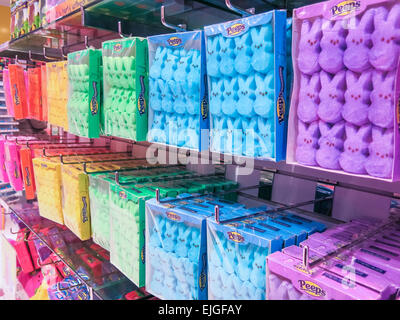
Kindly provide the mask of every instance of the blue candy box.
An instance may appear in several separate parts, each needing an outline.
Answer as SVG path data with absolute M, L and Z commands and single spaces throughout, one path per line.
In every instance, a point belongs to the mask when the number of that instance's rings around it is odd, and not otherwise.
M 209 137 L 209 120 L 205 55 L 205 47 L 203 31 L 193 31 L 153 36 L 148 37 L 149 55 L 149 102 L 148 141 L 201 151 L 208 149 Z
M 273 160 L 277 161 L 285 159 L 286 155 L 287 116 L 288 112 L 286 105 L 287 94 L 286 61 L 286 10 L 275 10 L 268 12 L 220 24 L 205 27 L 207 67 L 210 103 L 210 125 L 211 131 L 210 147 L 211 151 Z

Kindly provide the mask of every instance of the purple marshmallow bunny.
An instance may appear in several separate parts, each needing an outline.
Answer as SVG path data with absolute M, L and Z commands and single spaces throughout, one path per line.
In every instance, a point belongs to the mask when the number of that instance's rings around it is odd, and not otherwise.
M 393 97 L 395 78 L 395 71 L 390 72 L 385 75 L 384 73 L 375 70 L 372 76 L 373 88 L 370 96 L 371 100 L 371 105 L 369 109 L 368 116 L 369 120 L 375 125 L 384 128 L 389 128 L 393 127 L 394 123 L 394 95 Z
M 322 27 L 322 37 L 320 42 L 321 50 L 319 57 L 319 63 L 322 69 L 327 72 L 335 74 L 344 68 L 343 58 L 345 46 L 345 29 L 342 28 L 342 21 L 333 22 L 329 20 L 324 20 Z
M 319 148 L 316 153 L 316 160 L 319 166 L 324 168 L 337 170 L 340 169 L 339 158 L 343 149 L 343 139 L 345 123 L 343 120 L 335 124 L 332 128 L 326 123 L 322 121 L 319 121 L 319 128 L 321 133 L 321 137 L 319 140 Z
M 346 43 L 347 47 L 344 53 L 343 61 L 346 67 L 354 72 L 358 72 L 360 73 L 370 68 L 370 66 L 368 54 L 370 50 L 372 43 L 371 38 L 371 34 L 373 30 L 373 20 L 375 9 L 369 9 L 363 14 L 361 18 L 355 16 L 355 26 L 349 29 L 346 39 Z
M 318 116 L 319 92 L 321 88 L 319 73 L 316 73 L 311 77 L 301 74 L 301 81 L 299 93 L 299 101 L 297 111 L 298 118 L 303 122 L 308 123 L 318 120 Z
M 299 44 L 298 66 L 301 72 L 310 75 L 320 70 L 319 59 L 320 49 L 320 42 L 322 34 L 321 25 L 321 19 L 317 18 L 314 22 L 308 21 L 310 20 L 305 20 L 302 22 L 301 33 Z
M 369 122 L 368 117 L 368 113 L 370 102 L 370 96 L 372 88 L 372 71 L 367 71 L 363 73 L 358 78 L 358 75 L 349 70 L 346 73 L 346 79 L 347 89 L 345 93 L 345 103 L 343 107 L 342 114 L 343 117 L 346 121 L 358 126 L 361 126 Z
M 350 124 L 346 124 L 345 127 L 346 135 L 346 139 L 344 143 L 344 151 L 339 158 L 339 162 L 342 169 L 347 172 L 351 173 L 362 174 L 366 173 L 365 167 L 365 163 L 367 159 L 367 151 L 370 140 L 371 129 L 371 125 L 368 124 L 361 127 L 357 130 L 357 127 Z
M 372 141 L 369 146 L 369 156 L 365 164 L 365 168 L 368 174 L 375 177 L 384 178 L 391 178 L 392 174 L 393 166 L 393 138 L 394 134 L 393 129 L 384 129 L 377 127 L 372 127 Z
M 337 73 L 332 79 L 329 74 L 323 71 L 320 72 L 321 90 L 319 95 L 320 99 L 320 103 L 318 109 L 318 114 L 319 118 L 326 122 L 331 123 L 336 123 L 342 119 L 342 114 L 341 116 L 344 100 L 344 95 L 345 81 L 346 71 L 343 70 Z
M 308 126 L 304 123 L 298 120 L 298 131 L 296 153 L 296 159 L 298 163 L 306 165 L 310 165 L 314 166 L 317 165 L 316 158 L 316 153 L 318 142 L 319 134 L 318 121 L 313 122 Z
M 382 71 L 391 71 L 397 67 L 400 49 L 400 4 L 396 4 L 392 8 L 389 13 L 385 7 L 379 7 L 376 11 L 374 18 L 375 29 L 371 37 L 373 44 L 373 46 L 369 53 L 369 60 L 373 67 Z

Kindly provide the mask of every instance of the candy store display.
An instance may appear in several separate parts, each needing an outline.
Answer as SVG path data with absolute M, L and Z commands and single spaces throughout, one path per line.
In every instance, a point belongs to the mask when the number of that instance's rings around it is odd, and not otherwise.
M 102 46 L 103 54 L 103 75 L 104 99 L 103 112 L 104 122 L 103 129 L 105 134 L 138 141 L 146 141 L 148 114 L 148 53 L 147 40 L 142 38 L 128 38 L 126 39 L 105 41 Z
M 395 299 L 397 292 L 400 287 L 400 278 L 398 257 L 398 221 L 384 221 L 379 224 L 375 224 L 363 219 L 353 221 L 328 230 L 324 233 L 318 234 L 301 243 L 299 247 L 290 247 L 267 257 L 267 295 L 269 299 L 284 300 L 387 300 Z M 338 249 L 346 246 L 347 249 L 335 254 Z M 303 264 L 305 255 L 308 260 L 309 266 Z M 316 266 L 310 265 L 323 259 L 323 262 Z M 308 255 L 304 250 L 305 246 L 309 250 Z
M 398 180 L 400 175 L 398 139 L 399 133 L 397 129 L 399 125 L 396 108 L 398 99 L 398 90 L 397 86 L 400 31 L 400 4 L 389 1 L 369 1 L 357 12 L 357 16 L 351 19 L 352 15 L 339 15 L 324 6 L 328 2 L 316 4 L 296 9 L 293 16 L 293 50 L 295 75 L 289 126 L 288 153 L 288 162 L 340 172 L 351 175 L 362 175 L 381 179 Z
M 68 77 L 69 85 L 68 108 L 68 114 L 69 132 L 83 137 L 94 138 L 98 138 L 100 133 L 100 119 L 102 104 L 102 50 L 86 49 L 86 50 L 74 52 L 68 55 Z
M 266 158 L 278 161 L 285 158 L 286 150 L 286 132 L 287 112 L 285 108 L 286 98 L 286 11 L 272 11 L 233 21 L 205 27 L 207 55 L 207 70 L 209 86 L 210 120 L 211 135 L 210 142 L 212 151 L 258 158 Z
M 149 50 L 149 122 L 149 141 L 186 148 L 202 151 L 208 149 L 208 140 L 209 118 L 207 104 L 207 85 L 206 76 L 204 35 L 202 31 L 187 32 L 153 36 L 148 38 Z

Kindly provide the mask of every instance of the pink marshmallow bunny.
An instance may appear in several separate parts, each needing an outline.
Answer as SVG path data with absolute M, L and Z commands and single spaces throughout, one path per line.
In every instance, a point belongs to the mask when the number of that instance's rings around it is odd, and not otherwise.
M 347 71 L 343 70 L 337 73 L 332 79 L 329 74 L 323 71 L 320 72 L 321 90 L 319 95 L 320 99 L 320 103 L 318 109 L 318 114 L 319 118 L 326 122 L 331 123 L 335 123 L 341 120 L 342 118 L 341 112 L 343 107 L 344 100 L 344 96 L 345 80 L 346 72 Z
M 369 109 L 368 116 L 369 120 L 375 125 L 384 128 L 389 128 L 393 127 L 394 123 L 394 94 L 393 96 L 394 89 L 395 75 L 395 71 L 390 72 L 386 74 L 378 71 L 374 71 L 372 75 L 373 89 L 370 96 L 371 100 L 371 105 Z
M 372 71 L 367 71 L 363 73 L 358 78 L 358 75 L 349 70 L 346 73 L 346 79 L 347 89 L 345 93 L 345 103 L 343 107 L 342 114 L 343 117 L 346 121 L 358 126 L 361 126 L 369 122 L 368 117 L 368 113 L 370 102 L 370 96 L 372 88 Z
M 360 73 L 370 68 L 370 66 L 368 54 L 372 45 L 371 36 L 373 29 L 373 20 L 375 9 L 369 9 L 360 18 L 355 16 L 355 26 L 348 29 L 348 33 L 346 39 L 346 43 L 347 47 L 344 53 L 343 61 L 346 67 L 354 72 L 358 72 Z
M 308 128 L 307 125 L 301 121 L 298 121 L 298 131 L 296 153 L 296 159 L 298 163 L 306 165 L 313 165 L 311 166 L 317 165 L 316 158 L 316 153 L 318 142 L 319 134 L 320 136 L 318 125 L 318 121 L 315 121 L 309 124 Z
M 350 124 L 346 124 L 345 127 L 346 135 L 346 139 L 344 143 L 344 151 L 339 158 L 339 162 L 342 169 L 347 172 L 351 173 L 362 174 L 366 173 L 365 167 L 365 163 L 367 159 L 367 151 L 370 140 L 371 129 L 371 125 L 368 124 L 361 127 L 357 130 L 357 127 Z
M 324 20 L 322 27 L 322 37 L 320 42 L 321 50 L 319 57 L 319 63 L 322 69 L 327 72 L 335 74 L 344 68 L 343 58 L 345 46 L 345 29 L 342 28 L 342 21 L 331 22 L 330 20 Z
M 345 122 L 341 121 L 337 123 L 331 127 L 326 123 L 322 121 L 319 121 L 319 128 L 321 133 L 321 137 L 319 140 L 319 148 L 316 153 L 316 160 L 319 166 L 324 168 L 337 170 L 340 169 L 339 158 L 343 149 L 343 141 Z
M 389 71 L 395 69 L 397 66 L 400 49 L 400 4 L 396 4 L 392 8 L 389 13 L 385 7 L 379 7 L 376 11 L 374 18 L 375 29 L 371 37 L 373 44 L 373 46 L 369 53 L 369 62 L 377 69 L 383 71 Z
M 301 72 L 305 73 L 310 75 L 320 70 L 319 60 L 320 46 L 320 42 L 322 34 L 321 27 L 321 19 L 317 18 L 314 22 L 305 19 L 302 23 L 300 40 L 299 45 L 298 66 Z
M 297 111 L 298 118 L 303 122 L 308 123 L 318 120 L 318 116 L 319 94 L 321 88 L 320 79 L 319 73 L 316 73 L 311 77 L 301 74 L 301 81 L 299 93 L 299 101 Z
M 392 178 L 393 162 L 393 136 L 394 134 L 393 129 L 387 129 L 385 130 L 378 127 L 372 127 L 372 141 L 369 146 L 369 152 L 370 154 L 365 164 L 365 168 L 368 174 L 375 177 L 384 178 Z

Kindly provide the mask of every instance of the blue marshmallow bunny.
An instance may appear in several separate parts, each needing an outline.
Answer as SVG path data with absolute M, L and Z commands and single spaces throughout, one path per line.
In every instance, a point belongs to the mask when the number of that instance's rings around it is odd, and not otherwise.
M 159 85 L 157 80 L 150 78 L 149 81 L 150 86 L 149 88 L 149 92 L 150 100 L 149 102 L 150 108 L 156 111 L 160 111 L 161 109 L 161 94 Z
M 177 63 L 177 67 L 173 75 L 173 78 L 176 82 L 177 83 L 181 85 L 185 92 L 188 88 L 187 74 L 189 73 L 189 66 L 191 62 L 192 58 L 192 56 L 188 54 L 186 50 L 182 49 L 180 53 L 180 57 Z
M 226 78 L 223 80 L 224 84 L 224 90 L 223 95 L 224 99 L 222 103 L 222 112 L 227 116 L 231 117 L 235 116 L 237 112 L 236 107 L 237 109 L 237 98 L 238 100 L 237 92 L 239 88 L 237 78 Z
M 191 232 L 191 228 L 182 223 L 178 225 L 178 232 L 177 243 L 175 252 L 178 257 L 183 257 L 183 258 L 187 257 L 189 249 L 189 245 Z
M 273 117 L 274 105 L 274 75 L 273 70 L 264 77 L 258 74 L 255 75 L 255 81 L 256 85 L 255 96 L 256 98 L 254 104 L 254 110 L 256 114 L 262 117 L 267 118 Z
M 188 254 L 189 260 L 192 262 L 197 262 L 199 258 L 200 250 L 201 238 L 201 234 L 198 228 L 192 228 L 191 237 L 190 246 Z
M 188 83 L 189 89 L 191 93 L 198 92 L 200 92 L 200 88 L 201 68 L 200 70 L 201 64 L 201 56 L 200 51 L 196 50 L 191 50 L 192 58 L 191 62 L 189 66 L 189 71 L 187 75 L 183 78 L 186 83 Z
M 170 52 L 168 52 L 165 59 L 163 68 L 161 70 L 161 78 L 165 80 L 166 81 L 172 80 L 174 75 L 174 73 L 177 67 L 177 63 L 179 59 L 179 57 Z
M 258 120 L 258 124 L 259 148 L 257 151 L 257 155 L 260 157 L 265 157 L 274 158 L 275 148 L 275 128 L 272 119 L 266 119 L 259 117 Z
M 164 129 L 164 117 L 163 113 L 159 112 L 154 112 L 151 130 L 150 136 L 152 137 L 150 139 L 155 142 L 165 143 L 166 141 L 166 135 Z
M 175 249 L 177 238 L 178 223 L 167 220 L 166 223 L 165 228 L 165 232 L 164 234 L 165 236 L 163 240 L 163 247 L 165 251 L 169 252 L 173 252 Z
M 164 218 L 158 215 L 155 218 L 154 225 L 152 229 L 152 232 L 150 236 L 150 245 L 153 247 L 161 247 L 163 234 L 164 235 L 166 222 Z
M 265 26 L 251 28 L 250 32 L 252 39 L 252 47 L 253 51 L 252 62 L 252 67 L 257 71 L 262 73 L 266 73 L 272 69 L 274 65 L 273 42 L 273 33 L 272 26 L 268 25 L 263 25 Z
M 252 71 L 252 67 L 251 63 L 252 59 L 252 54 L 251 45 L 252 39 L 250 33 L 247 32 L 241 36 L 235 38 L 235 42 L 236 46 L 235 51 L 236 56 L 234 64 L 235 69 L 239 74 L 244 75 L 249 75 Z
M 170 85 L 165 81 L 161 79 L 157 80 L 161 93 L 161 105 L 162 111 L 167 112 L 172 112 L 173 108 L 173 98 L 172 93 L 170 89 Z
M 239 277 L 243 282 L 249 280 L 251 271 L 251 262 L 253 258 L 252 256 L 253 254 L 253 247 L 249 245 L 240 245 L 238 249 L 238 253 L 237 257 L 238 261 L 238 272 L 237 272 Z
M 223 115 L 222 117 L 213 117 L 212 121 L 213 123 L 212 133 L 211 140 L 211 150 L 217 152 L 222 152 L 225 148 L 225 143 L 227 132 L 227 123 L 226 119 Z
M 153 273 L 152 278 L 150 285 L 153 292 L 157 294 L 160 294 L 163 290 L 164 274 L 159 270 L 155 269 Z
M 223 102 L 223 100 L 224 82 L 222 78 L 220 79 L 212 78 L 211 81 L 210 105 L 210 110 L 211 114 L 216 116 L 220 116 L 222 115 L 221 110 Z
M 171 93 L 174 101 L 173 102 L 173 106 L 176 113 L 181 115 L 186 113 L 186 109 L 187 103 L 185 93 L 185 91 L 179 82 L 175 82 L 175 88 Z
M 176 147 L 177 143 L 178 135 L 177 119 L 176 115 L 172 114 L 166 114 L 165 120 L 166 124 L 165 129 L 166 130 L 167 144 L 175 145 Z
M 264 289 L 266 284 L 266 279 L 265 281 L 266 273 L 265 269 L 266 267 L 266 254 L 263 253 L 263 251 L 258 249 L 254 252 L 254 256 L 252 266 L 250 277 L 250 280 L 255 287 L 262 289 Z
M 188 123 L 188 117 L 185 115 L 178 115 L 177 118 L 177 146 L 181 147 L 185 145 L 185 144 L 188 139 L 187 135 L 186 135 Z
M 200 125 L 200 121 L 198 116 L 189 116 L 188 119 L 188 128 L 186 132 L 188 137 L 187 138 L 187 147 L 195 149 L 199 149 L 199 143 Z
M 251 117 L 254 113 L 254 108 L 255 92 L 254 94 L 255 85 L 254 76 L 250 76 L 246 78 L 240 76 L 238 79 L 239 86 L 238 95 L 239 99 L 238 104 L 239 107 L 237 109 L 238 113 L 244 116 Z
M 233 119 L 228 117 L 227 121 L 227 125 L 228 129 L 227 130 L 226 147 L 226 151 L 227 153 L 238 154 L 242 154 L 242 141 L 243 139 L 242 122 L 240 118 Z
M 161 70 L 163 69 L 164 60 L 166 56 L 167 52 L 167 48 L 159 46 L 156 51 L 150 70 L 149 75 L 149 77 L 155 79 L 160 78 L 161 74 Z
M 255 118 L 250 119 L 246 118 L 245 117 L 242 121 L 242 125 L 244 134 L 243 139 L 244 139 L 243 144 L 243 155 L 251 157 L 254 157 L 256 150 L 259 150 L 260 146 L 259 147 L 259 142 L 257 138 L 257 119 Z
M 219 54 L 221 49 L 220 44 L 220 36 L 214 36 L 212 37 L 208 37 L 207 40 L 207 72 L 209 76 L 214 77 L 219 77 L 221 76 L 219 67 L 221 59 L 220 54 Z
M 233 77 L 236 75 L 236 71 L 234 66 L 235 64 L 235 60 L 234 50 L 235 44 L 234 39 L 230 38 L 221 37 L 220 39 L 220 43 L 221 47 L 220 52 L 221 59 L 220 64 L 220 73 L 226 76 Z
M 164 293 L 163 295 L 165 299 L 175 299 L 176 281 L 175 277 L 172 275 L 168 275 L 170 276 L 166 276 L 164 282 Z

